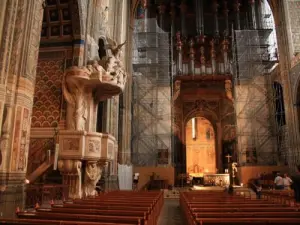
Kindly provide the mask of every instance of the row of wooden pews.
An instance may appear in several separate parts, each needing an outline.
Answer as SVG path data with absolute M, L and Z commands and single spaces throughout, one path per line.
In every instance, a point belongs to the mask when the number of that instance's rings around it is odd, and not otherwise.
M 300 209 L 295 207 L 290 207 L 286 204 L 279 203 L 265 199 L 251 199 L 243 197 L 244 196 L 230 195 L 223 191 L 193 191 L 191 192 L 184 192 L 180 193 L 180 205 L 184 215 L 187 220 L 187 224 L 192 225 L 220 224 L 224 225 L 257 224 L 300 224 Z
M 113 191 L 96 197 L 84 199 L 78 199 L 71 201 L 67 201 L 60 205 L 52 204 L 50 208 L 37 208 L 33 211 L 16 211 L 18 219 L 10 219 L 0 220 L 0 224 L 14 224 L 33 225 L 37 224 L 58 225 L 110 225 L 114 224 L 121 225 L 154 225 L 156 224 L 161 210 L 164 203 L 163 192 L 134 191 Z
M 267 200 L 272 201 L 283 204 L 287 204 L 291 206 L 295 205 L 296 204 L 294 196 L 294 191 L 292 190 L 263 190 L 262 193 L 262 197 Z

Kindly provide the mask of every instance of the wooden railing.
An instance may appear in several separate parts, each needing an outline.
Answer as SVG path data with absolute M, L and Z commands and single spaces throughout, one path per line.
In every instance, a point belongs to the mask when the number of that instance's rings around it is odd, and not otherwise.
M 68 191 L 69 187 L 66 185 L 56 185 L 58 184 L 53 185 L 49 184 L 49 185 L 40 184 L 36 184 L 34 185 L 28 185 L 25 191 L 26 193 L 26 207 L 28 208 L 35 207 L 37 203 L 38 204 L 42 204 L 47 203 L 58 200 L 67 200 L 68 198 Z

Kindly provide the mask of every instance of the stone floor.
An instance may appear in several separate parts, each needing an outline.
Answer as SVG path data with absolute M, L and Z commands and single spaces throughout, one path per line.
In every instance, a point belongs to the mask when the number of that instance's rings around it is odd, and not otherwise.
M 182 215 L 179 204 L 179 199 L 165 199 L 164 205 L 158 220 L 158 225 L 185 225 L 186 223 Z

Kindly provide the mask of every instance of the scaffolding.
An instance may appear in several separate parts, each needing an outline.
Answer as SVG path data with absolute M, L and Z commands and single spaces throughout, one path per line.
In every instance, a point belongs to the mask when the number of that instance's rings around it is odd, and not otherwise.
M 284 108 L 281 84 L 273 82 L 272 75 L 276 70 L 277 60 L 277 52 L 276 43 L 271 43 L 273 38 L 269 37 L 274 35 L 274 28 L 265 26 L 263 28 L 252 30 L 234 30 L 234 36 L 233 47 L 234 51 L 233 58 L 235 64 L 234 83 L 237 142 L 238 161 L 240 165 L 271 165 L 286 164 L 286 156 L 284 153 L 287 147 Z M 271 17 L 265 15 L 266 20 Z
M 171 101 L 171 76 L 170 56 L 171 46 L 169 34 L 158 27 L 156 18 L 147 19 L 144 18 L 135 20 L 133 39 L 133 81 L 132 115 L 133 119 L 132 126 L 132 163 L 137 166 L 148 166 L 167 165 L 171 163 L 172 154 L 171 149 L 172 140 Z

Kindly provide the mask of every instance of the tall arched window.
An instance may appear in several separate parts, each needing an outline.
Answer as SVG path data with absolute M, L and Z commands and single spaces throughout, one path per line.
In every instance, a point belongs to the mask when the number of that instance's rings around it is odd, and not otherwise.
M 285 112 L 284 105 L 283 93 L 283 89 L 280 83 L 276 82 L 274 82 L 273 87 L 274 91 L 275 103 L 275 118 L 278 125 L 278 126 L 282 126 L 286 124 Z

